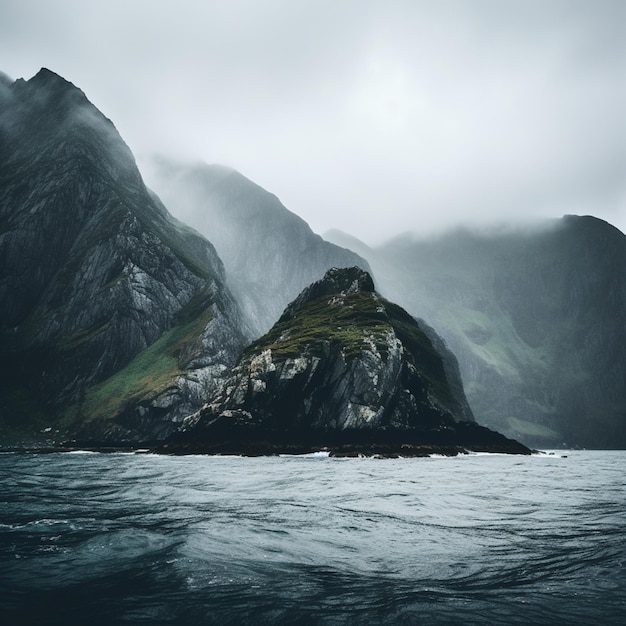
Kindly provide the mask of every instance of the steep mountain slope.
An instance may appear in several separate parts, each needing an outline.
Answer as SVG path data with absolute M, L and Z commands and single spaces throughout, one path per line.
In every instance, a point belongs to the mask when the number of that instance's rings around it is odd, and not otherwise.
M 194 408 L 222 370 L 233 362 L 247 340 L 239 311 L 224 284 L 224 269 L 213 247 L 201 236 L 172 218 L 157 198 L 146 189 L 130 152 L 111 123 L 87 99 L 78 88 L 44 68 L 34 78 L 1 85 L 0 96 L 0 360 L 2 367 L 0 423 L 4 435 L 31 434 L 34 428 L 79 430 L 101 437 L 152 437 L 172 430 L 175 421 Z
M 356 267 L 329 270 L 323 279 L 308 287 L 288 307 L 271 331 L 247 348 L 238 364 L 208 404 L 184 422 L 182 429 L 170 438 L 163 449 L 175 452 L 223 452 L 254 453 L 308 451 L 326 447 L 339 454 L 363 452 L 390 454 L 419 455 L 435 451 L 455 452 L 464 448 L 528 453 L 522 446 L 475 424 L 463 392 L 455 360 L 450 353 L 442 355 L 427 333 L 402 309 L 377 295 L 370 275 Z
M 467 395 L 477 421 L 535 446 L 567 445 L 589 447 L 626 447 L 626 240 L 622 233 L 607 223 L 591 217 L 569 216 L 532 231 L 489 235 L 460 230 L 432 240 L 417 240 L 405 236 L 369 253 L 365 246 L 358 251 L 366 255 L 375 271 L 383 293 L 433 325 L 458 358 Z M 333 235 L 340 243 L 346 239 Z
M 367 261 L 352 252 L 329 243 L 314 233 L 303 220 L 285 208 L 274 194 L 269 193 L 234 170 L 221 166 L 201 164 L 188 166 L 159 159 L 148 168 L 149 184 L 175 214 L 184 216 L 186 222 L 211 239 L 224 263 L 229 283 L 258 335 L 267 331 L 278 318 L 285 307 L 308 284 L 321 278 L 329 267 L 358 266 L 369 271 Z

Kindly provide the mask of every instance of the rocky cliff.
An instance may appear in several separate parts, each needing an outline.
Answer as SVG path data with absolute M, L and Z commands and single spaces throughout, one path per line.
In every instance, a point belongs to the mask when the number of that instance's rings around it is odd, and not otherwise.
M 112 124 L 88 100 L 78 88 L 44 68 L 29 81 L 4 82 L 0 87 L 0 357 L 3 375 L 0 384 L 0 436 L 31 437 L 34 431 L 80 432 L 95 437 L 134 438 L 159 436 L 172 430 L 176 421 L 199 405 L 219 373 L 233 363 L 248 339 L 239 310 L 225 285 L 224 269 L 212 245 L 197 233 L 173 219 L 157 198 L 146 189 L 131 153 Z
M 414 314 L 427 320 L 443 337 L 458 358 L 467 397 L 478 422 L 537 447 L 570 446 L 612 448 L 626 447 L 626 238 L 623 233 L 607 223 L 592 217 L 569 216 L 522 232 L 481 233 L 461 230 L 431 240 L 401 237 L 373 251 L 362 245 L 356 249 L 367 257 L 375 271 L 382 292 Z M 345 246 L 355 242 L 335 233 L 332 237 Z
M 455 453 L 464 448 L 528 453 L 524 447 L 475 424 L 461 386 L 455 360 L 450 353 L 441 354 L 429 334 L 406 311 L 377 295 L 370 275 L 356 267 L 329 270 L 323 279 L 309 286 L 291 303 L 271 330 L 246 349 L 241 359 L 208 404 L 184 422 L 182 429 L 171 437 L 162 449 L 174 452 L 221 452 L 254 453 L 307 451 L 327 447 L 337 454 L 348 454 L 360 452 L 411 455 L 441 451 Z
M 230 286 L 258 335 L 267 331 L 277 320 L 286 306 L 309 284 L 320 279 L 329 268 L 356 266 L 369 270 L 367 262 L 353 252 L 325 241 L 318 235 L 314 234 L 306 222 L 283 206 L 279 199 L 234 170 L 226 167 L 206 164 L 186 165 L 160 159 L 147 168 L 149 183 L 172 211 L 211 240 L 224 263 Z

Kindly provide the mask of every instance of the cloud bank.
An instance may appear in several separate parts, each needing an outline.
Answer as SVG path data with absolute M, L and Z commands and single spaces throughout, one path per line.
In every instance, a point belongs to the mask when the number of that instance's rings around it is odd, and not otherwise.
M 461 223 L 519 222 L 569 213 L 597 215 L 626 231 L 626 4 L 620 0 L 486 0 L 293 2 L 285 0 L 258 0 L 151 2 L 146 0 L 101 2 L 5 0 L 0 7 L 0 70 L 15 78 L 32 76 L 44 65 L 73 82 L 112 120 L 138 157 L 156 152 L 230 165 L 273 193 L 319 232 L 338 227 L 374 244 L 405 230 L 428 233 Z

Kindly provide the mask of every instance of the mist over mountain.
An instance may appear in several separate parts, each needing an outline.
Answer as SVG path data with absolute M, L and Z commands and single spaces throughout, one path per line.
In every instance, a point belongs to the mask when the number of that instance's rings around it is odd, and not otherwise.
M 83 430 L 94 436 L 150 437 L 173 430 L 176 421 L 199 406 L 218 375 L 237 358 L 249 335 L 238 307 L 225 285 L 224 269 L 212 245 L 197 233 L 174 219 L 144 184 L 131 153 L 112 124 L 88 100 L 78 88 L 44 68 L 33 79 L 5 84 L 0 92 L 0 356 L 2 367 L 0 425 L 4 434 L 31 432 L 35 426 L 46 431 Z
M 372 267 L 379 292 L 425 322 L 419 327 L 443 362 L 443 379 L 462 395 L 462 384 L 476 421 L 533 445 L 626 446 L 625 288 L 626 258 L 624 235 L 607 223 L 591 217 L 569 216 L 533 230 L 484 233 L 460 230 L 431 239 L 402 236 L 374 249 L 343 233 L 330 233 L 326 242 L 272 195 L 229 167 L 159 162 L 149 173 L 158 192 L 179 214 L 189 217 L 215 244 L 173 217 L 143 181 L 132 154 L 113 126 L 74 85 L 45 69 L 28 81 L 0 79 L 0 362 L 5 373 L 0 383 L 0 437 L 10 438 L 57 432 L 110 441 L 162 438 L 173 431 L 184 418 L 212 399 L 249 341 L 269 329 L 281 316 L 286 305 L 331 267 Z M 337 329 L 325 328 L 325 342 Z
M 606 222 L 592 217 L 567 216 L 528 230 L 484 233 L 460 230 L 429 240 L 404 235 L 373 250 L 362 244 L 353 247 L 369 260 L 378 279 L 380 291 L 432 325 L 457 356 L 467 396 L 478 422 L 535 446 L 625 447 L 626 443 L 626 236 Z M 342 245 L 354 245 L 353 239 L 336 232 L 326 236 Z
M 299 410 L 289 414 L 289 407 L 305 407 L 313 429 L 344 431 L 365 426 L 370 445 L 382 438 L 390 445 L 400 445 L 389 433 L 413 423 L 421 433 L 410 442 L 460 445 L 472 443 L 511 446 L 499 435 L 468 426 L 454 426 L 456 421 L 473 422 L 464 395 L 455 359 L 432 329 L 420 326 L 400 308 L 377 297 L 370 275 L 358 267 L 329 270 L 324 281 L 306 283 L 330 264 L 367 263 L 352 252 L 321 240 L 302 220 L 285 209 L 275 197 L 230 169 L 206 166 L 180 170 L 169 191 L 188 198 L 194 208 L 210 207 L 204 216 L 228 262 L 229 276 L 212 243 L 170 215 L 158 197 L 145 186 L 132 154 L 113 126 L 74 85 L 44 68 L 35 77 L 2 85 L 0 195 L 0 298 L 1 365 L 6 374 L 0 383 L 0 437 L 4 442 L 42 440 L 52 444 L 66 438 L 108 445 L 163 439 L 200 406 L 217 403 L 259 344 L 249 346 L 238 369 L 232 367 L 256 331 L 269 323 L 295 288 L 307 287 L 283 314 L 262 352 L 273 363 L 281 363 L 278 386 L 271 394 L 275 412 L 267 424 L 282 420 L 289 432 L 310 433 Z M 260 378 L 240 381 L 244 397 L 258 398 Z M 295 372 L 305 362 L 310 366 L 309 377 Z M 299 321 L 293 329 L 284 325 L 293 318 Z M 235 298 L 225 283 L 236 285 Z M 236 300 L 237 295 L 245 306 L 245 316 Z M 311 446 L 306 437 L 296 443 Z
M 330 267 L 346 267 L 357 266 L 369 271 L 368 262 L 353 252 L 325 241 L 313 232 L 306 222 L 283 206 L 279 199 L 234 170 L 223 166 L 202 164 L 188 165 L 161 158 L 153 161 L 144 168 L 151 187 L 175 214 L 211 240 L 224 263 L 229 284 L 258 335 L 267 331 L 277 320 L 286 306 L 309 284 L 321 278 Z

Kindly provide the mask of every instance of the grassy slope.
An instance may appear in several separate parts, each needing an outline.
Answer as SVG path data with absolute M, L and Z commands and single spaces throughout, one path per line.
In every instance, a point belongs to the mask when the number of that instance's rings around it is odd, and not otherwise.
M 298 311 L 292 319 L 281 318 L 268 333 L 249 346 L 243 354 L 250 355 L 265 349 L 271 349 L 274 360 L 279 362 L 289 358 L 310 354 L 320 356 L 324 353 L 324 346 L 329 343 L 343 346 L 346 358 L 358 357 L 367 346 L 364 342 L 364 336 L 372 337 L 378 349 L 384 354 L 386 347 L 385 336 L 389 326 L 384 313 L 378 310 L 381 304 L 370 293 L 355 293 L 341 298 L 342 302 L 328 305 L 330 297 L 326 295 L 312 301 Z
M 278 362 L 304 355 L 322 356 L 329 345 L 341 346 L 344 356 L 349 360 L 359 357 L 373 342 L 384 360 L 387 356 L 387 334 L 391 328 L 404 345 L 408 359 L 412 361 L 429 386 L 431 393 L 446 406 L 455 406 L 446 377 L 441 358 L 426 335 L 411 316 L 399 306 L 368 292 L 360 292 L 338 297 L 333 304 L 333 296 L 325 295 L 315 299 L 297 311 L 293 318 L 283 318 L 266 334 L 247 348 L 243 355 L 250 356 L 271 348 L 273 361 Z
M 184 371 L 184 363 L 180 362 L 187 348 L 197 340 L 210 319 L 210 311 L 206 309 L 189 318 L 194 309 L 198 307 L 197 302 L 186 308 L 187 314 L 181 323 L 165 333 L 154 343 L 140 353 L 127 365 L 106 380 L 86 390 L 84 397 L 80 402 L 69 407 L 63 414 L 62 423 L 66 426 L 79 421 L 112 420 L 126 409 L 143 401 L 149 401 L 174 386 L 176 380 Z

